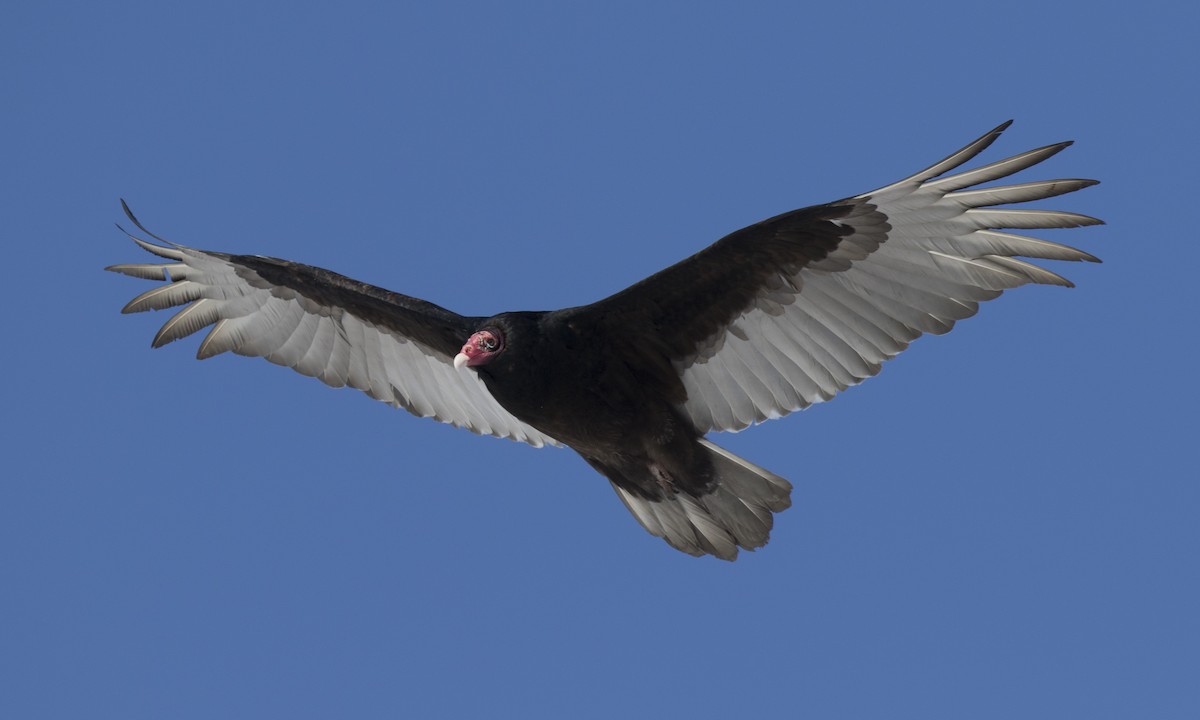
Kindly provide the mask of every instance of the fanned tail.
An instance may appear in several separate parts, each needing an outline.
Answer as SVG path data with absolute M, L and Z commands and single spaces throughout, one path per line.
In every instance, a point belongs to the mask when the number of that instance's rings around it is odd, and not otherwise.
M 773 525 L 773 514 L 789 508 L 792 485 L 785 479 L 701 438 L 698 442 L 708 454 L 714 470 L 715 485 L 704 495 L 694 495 L 682 490 L 657 500 L 640 497 L 612 483 L 619 497 L 634 516 L 651 534 L 661 537 L 673 547 L 694 556 L 709 554 L 728 561 L 736 560 L 739 548 L 753 550 L 766 544 Z

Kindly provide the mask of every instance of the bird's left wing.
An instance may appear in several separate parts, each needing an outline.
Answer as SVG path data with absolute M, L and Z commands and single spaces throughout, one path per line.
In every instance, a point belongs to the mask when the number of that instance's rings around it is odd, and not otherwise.
M 1051 197 L 1090 186 L 1096 181 L 1071 179 L 977 188 L 1041 162 L 1071 144 L 1061 143 L 1032 150 L 982 167 L 938 178 L 973 158 L 991 144 L 1010 123 L 1005 123 L 938 163 L 902 181 L 856 197 L 785 213 L 732 233 L 701 252 L 595 304 L 576 309 L 577 320 L 636 349 L 645 368 L 660 380 L 670 372 L 676 382 L 674 396 L 699 430 L 734 430 L 820 402 L 872 375 L 922 333 L 947 333 L 956 321 L 975 314 L 979 302 L 997 297 L 1004 290 L 1029 283 L 1071 285 L 1058 275 L 1015 257 L 1096 261 L 1095 257 L 1071 247 L 1001 231 L 1005 229 L 1062 228 L 1100 223 L 1096 219 L 1068 212 L 994 207 Z
M 122 310 L 127 313 L 185 306 L 164 324 L 151 343 L 156 348 L 211 326 L 196 355 L 201 360 L 227 351 L 264 358 L 335 387 L 350 386 L 391 405 L 478 433 L 514 439 L 537 447 L 557 442 L 514 417 L 493 398 L 476 373 L 456 371 L 451 361 L 480 319 L 466 318 L 431 303 L 365 284 L 323 269 L 279 259 L 196 250 L 164 241 L 145 230 L 126 207 L 126 213 L 137 226 L 167 247 L 130 236 L 143 249 L 169 261 L 165 263 L 113 265 L 105 269 L 135 277 L 166 282 L 134 298 Z

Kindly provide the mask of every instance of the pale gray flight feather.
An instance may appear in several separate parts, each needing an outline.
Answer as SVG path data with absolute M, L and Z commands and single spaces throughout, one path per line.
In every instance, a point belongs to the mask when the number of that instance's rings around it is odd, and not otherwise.
M 976 313 L 979 304 L 1008 289 L 1029 283 L 1071 286 L 1062 276 L 1014 257 L 1099 262 L 1093 255 L 1056 243 L 1001 231 L 1005 229 L 1065 228 L 1101 223 L 1095 218 L 1070 212 L 992 207 L 1049 198 L 1093 185 L 1096 181 L 1075 179 L 1027 182 L 1009 186 L 969 189 L 1010 175 L 1043 161 L 1071 144 L 1059 142 L 975 169 L 934 180 L 980 154 L 1007 127 L 1006 123 L 929 168 L 878 190 L 840 201 L 850 212 L 837 222 L 854 230 L 829 255 L 761 289 L 758 302 L 701 344 L 709 350 L 677 363 L 688 396 L 683 408 L 700 431 L 733 431 L 830 399 L 837 393 L 879 372 L 882 363 L 898 354 L 923 333 L 947 333 L 957 321 Z

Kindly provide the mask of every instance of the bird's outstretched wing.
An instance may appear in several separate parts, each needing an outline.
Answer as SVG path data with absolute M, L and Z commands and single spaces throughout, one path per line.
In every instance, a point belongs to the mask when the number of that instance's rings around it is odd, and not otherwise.
M 1010 123 L 1005 123 L 938 163 L 902 181 L 856 197 L 785 213 L 732 233 L 701 252 L 579 312 L 604 331 L 657 349 L 668 357 L 686 392 L 685 410 L 700 431 L 735 430 L 830 399 L 841 390 L 877 373 L 882 362 L 897 355 L 922 333 L 944 333 L 1002 291 L 1028 283 L 1072 285 L 1062 277 L 1015 257 L 1097 262 L 1094 256 L 1070 247 L 1000 231 L 1004 229 L 1064 228 L 1101 223 L 1097 219 L 1068 212 L 994 207 L 1048 198 L 1093 185 L 1093 180 L 1065 179 L 976 188 L 1041 162 L 1068 146 L 1069 142 L 1042 147 L 982 167 L 941 178 L 988 147 Z
M 196 355 L 201 360 L 228 351 L 247 356 L 259 356 L 335 387 L 350 386 L 421 417 L 429 417 L 480 433 L 519 440 L 538 447 L 556 441 L 515 418 L 494 399 L 475 373 L 458 372 L 451 361 L 480 319 L 463 317 L 429 302 L 387 291 L 317 267 L 260 256 L 243 256 L 192 249 L 162 240 L 145 229 L 125 206 L 130 221 L 166 247 L 130 236 L 143 249 L 169 261 L 164 263 L 114 265 L 105 269 L 135 277 L 166 282 L 136 297 L 122 309 L 127 313 L 185 306 L 165 323 L 151 343 L 156 348 L 211 326 Z

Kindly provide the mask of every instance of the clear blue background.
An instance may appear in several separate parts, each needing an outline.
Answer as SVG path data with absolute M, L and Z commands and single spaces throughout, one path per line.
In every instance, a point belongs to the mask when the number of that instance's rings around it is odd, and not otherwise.
M 1200 473 L 1196 470 L 1196 139 L 1199 12 L 1185 3 L 348 3 L 58 3 L 8 2 L 0 33 L 4 279 L 3 479 L 0 483 L 0 717 L 19 718 L 467 717 L 1200 718 Z M 150 284 L 101 272 L 102 266 L 148 258 L 113 228 L 124 196 L 152 229 L 186 245 L 299 259 L 473 314 L 589 303 L 695 251 L 729 231 L 784 210 L 867 191 L 924 167 L 1011 116 L 1018 120 L 986 159 L 1069 138 L 1078 144 L 1027 177 L 1097 177 L 1105 184 L 1048 204 L 1105 218 L 1107 227 L 1042 234 L 1100 254 L 1105 265 L 1057 265 L 1079 288 L 1024 288 L 990 304 L 948 336 L 923 339 L 874 379 L 821 407 L 717 441 L 794 481 L 794 507 L 779 517 L 770 546 L 730 564 L 682 556 L 640 529 L 604 481 L 573 454 L 473 436 L 236 355 L 196 363 L 194 339 L 152 353 L 147 344 L 166 314 L 121 317 L 119 307 Z

